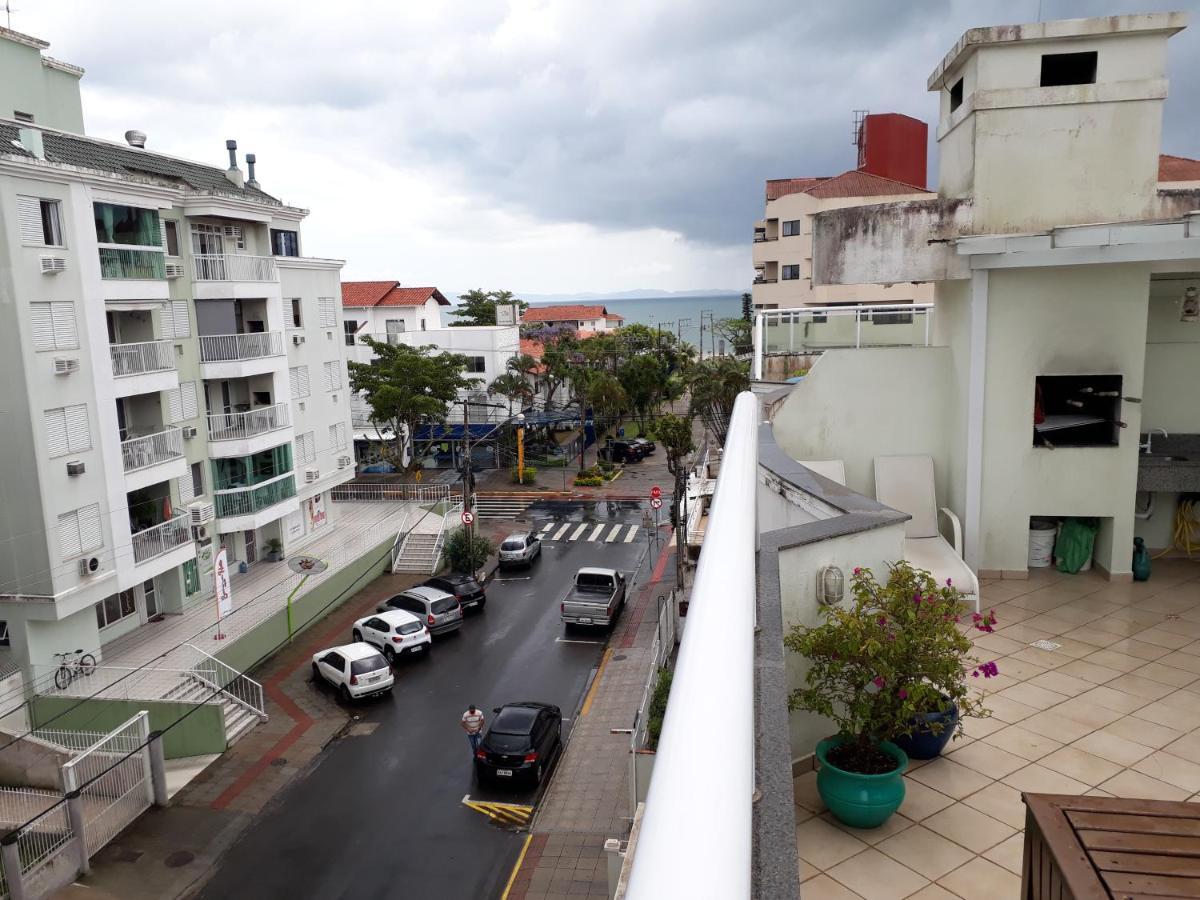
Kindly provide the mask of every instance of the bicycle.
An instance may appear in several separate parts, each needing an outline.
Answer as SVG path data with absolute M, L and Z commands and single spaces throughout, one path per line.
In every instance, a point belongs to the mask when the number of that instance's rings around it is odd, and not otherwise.
M 97 665 L 94 655 L 83 652 L 82 648 L 75 651 L 53 654 L 60 659 L 59 667 L 55 673 L 55 685 L 60 690 L 65 690 L 75 678 L 91 676 Z

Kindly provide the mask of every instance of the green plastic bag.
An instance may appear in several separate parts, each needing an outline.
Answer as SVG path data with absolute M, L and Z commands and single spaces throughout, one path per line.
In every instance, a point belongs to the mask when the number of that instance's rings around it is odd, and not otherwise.
M 1073 574 L 1078 572 L 1092 558 L 1095 538 L 1099 528 L 1099 521 L 1094 518 L 1068 518 L 1063 521 L 1054 549 L 1058 571 Z

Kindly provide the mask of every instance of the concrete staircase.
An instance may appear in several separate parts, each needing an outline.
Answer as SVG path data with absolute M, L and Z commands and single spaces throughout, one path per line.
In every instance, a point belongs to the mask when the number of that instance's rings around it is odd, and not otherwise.
M 519 494 L 484 495 L 477 495 L 475 499 L 474 511 L 479 518 L 512 520 L 520 517 L 537 498 L 524 498 Z
M 256 712 L 224 693 L 214 694 L 213 688 L 198 678 L 187 677 L 176 687 L 169 692 L 163 699 L 192 704 L 208 701 L 219 701 L 223 708 L 227 749 L 259 723 L 260 717 Z
M 413 531 L 408 533 L 402 542 L 393 565 L 393 572 L 416 572 L 432 574 L 435 570 L 441 551 L 441 536 L 434 532 L 419 532 Z

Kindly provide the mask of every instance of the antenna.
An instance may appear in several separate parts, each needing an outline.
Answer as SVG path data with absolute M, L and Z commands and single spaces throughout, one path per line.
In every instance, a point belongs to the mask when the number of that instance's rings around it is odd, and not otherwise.
M 857 169 L 863 169 L 866 163 L 865 152 L 865 143 L 863 130 L 865 119 L 869 114 L 869 110 L 861 109 L 853 111 L 854 122 L 853 127 L 852 145 L 856 146 L 858 150 L 857 165 Z
M 14 11 L 20 11 L 12 9 L 10 0 L 5 0 L 4 7 L 6 15 L 6 27 L 11 31 L 11 16 Z

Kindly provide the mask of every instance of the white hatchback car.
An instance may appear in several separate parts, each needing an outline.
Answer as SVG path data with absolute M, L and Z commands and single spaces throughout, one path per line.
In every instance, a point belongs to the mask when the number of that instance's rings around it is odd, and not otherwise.
M 376 648 L 366 643 L 359 642 L 321 651 L 312 656 L 312 668 L 314 680 L 324 680 L 336 687 L 342 700 L 357 699 L 387 692 L 393 688 L 394 680 L 390 665 Z
M 393 663 L 402 655 L 428 656 L 431 643 L 431 636 L 425 624 L 414 614 L 404 610 L 395 609 L 370 615 L 354 622 L 352 640 L 370 644 L 381 650 L 388 662 Z

